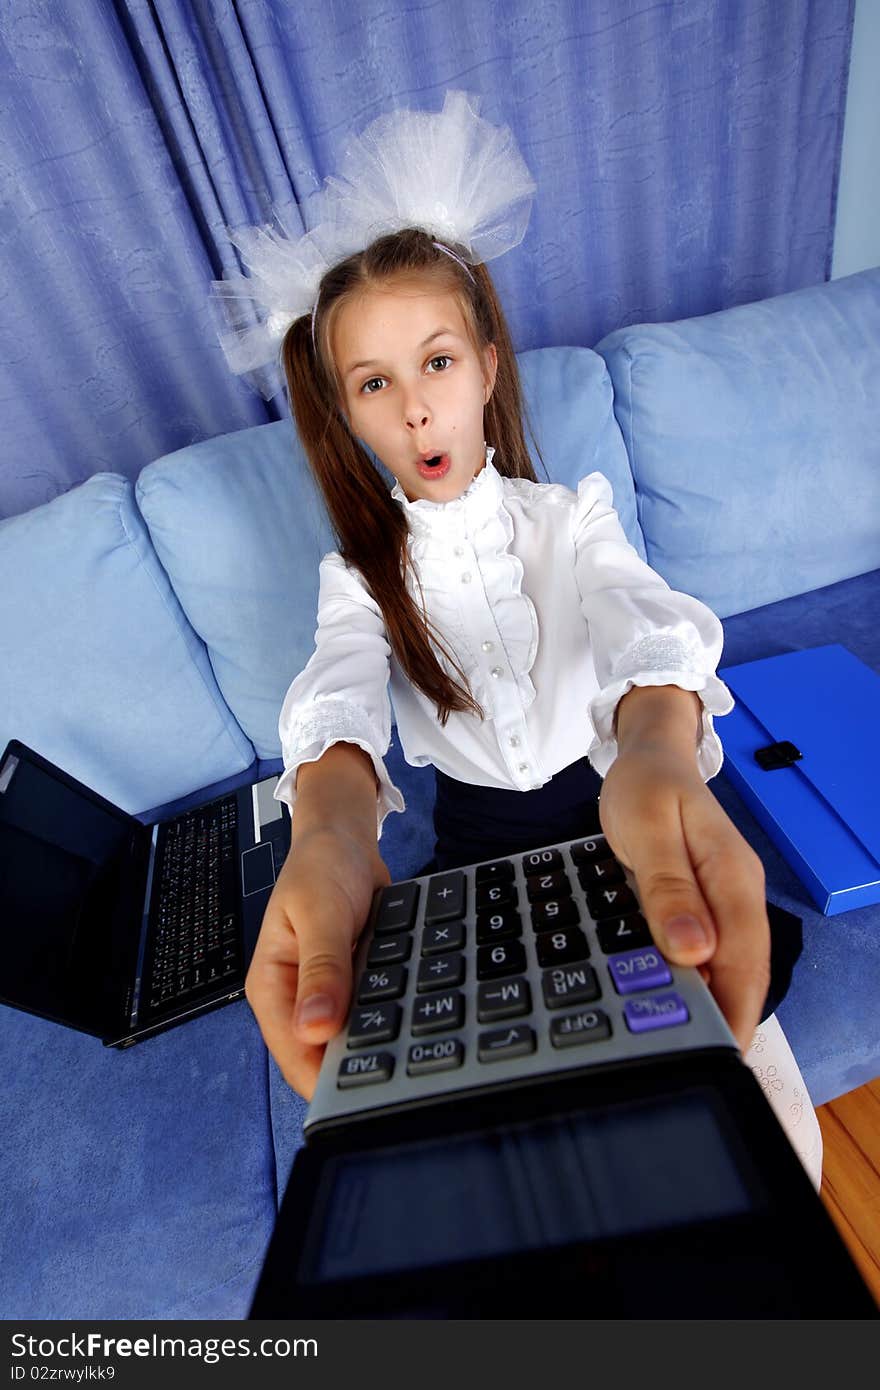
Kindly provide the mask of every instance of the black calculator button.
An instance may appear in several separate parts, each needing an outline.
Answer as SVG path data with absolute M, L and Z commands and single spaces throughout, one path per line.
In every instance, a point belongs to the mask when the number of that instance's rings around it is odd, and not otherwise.
M 478 1057 L 481 1062 L 501 1060 L 529 1054 L 535 1051 L 535 1034 L 532 1028 L 519 1024 L 478 1035 Z
M 500 860 L 479 865 L 475 871 L 475 881 L 478 885 L 486 882 L 507 881 L 512 881 L 515 875 L 514 864 L 509 860 Z
M 372 1043 L 393 1041 L 398 1035 L 402 1018 L 402 1009 L 399 1004 L 388 1002 L 354 1008 L 349 1024 L 347 1045 L 352 1048 L 364 1046 Z
M 605 955 L 640 946 L 650 945 L 653 939 L 647 924 L 642 914 L 637 912 L 620 917 L 605 920 L 597 925 L 597 935 L 601 949 Z
M 518 912 L 511 907 L 493 912 L 478 912 L 476 922 L 476 939 L 478 945 L 484 945 L 499 940 L 513 939 L 522 935 L 522 922 Z
M 556 871 L 563 869 L 563 860 L 561 851 L 554 849 L 545 849 L 531 852 L 522 857 L 523 872 L 527 876 Z
M 447 923 L 425 927 L 422 935 L 421 946 L 421 954 L 425 956 L 463 949 L 465 942 L 465 926 L 460 920 Z
M 417 992 L 422 993 L 461 984 L 465 973 L 465 960 L 462 954 L 451 954 L 428 957 L 420 961 L 417 979 Z
M 514 884 L 510 882 L 492 882 L 476 885 L 475 904 L 477 911 L 493 910 L 516 905 L 518 898 L 517 890 Z
M 529 1013 L 532 1007 L 530 986 L 524 978 L 510 980 L 506 979 L 479 984 L 477 1006 L 479 1023 L 488 1023 Z
M 565 897 L 534 904 L 531 910 L 532 925 L 535 932 L 540 933 L 577 925 L 580 920 L 580 913 L 573 897 Z
M 576 1013 L 552 1019 L 550 1029 L 551 1043 L 558 1048 L 578 1045 L 601 1040 L 611 1036 L 611 1024 L 606 1014 L 600 1009 L 583 1009 Z
M 413 881 L 390 885 L 382 890 L 374 928 L 377 935 L 411 929 L 414 922 L 419 890 L 419 883 Z
M 605 838 L 600 836 L 590 838 L 572 843 L 570 847 L 571 856 L 576 865 L 580 865 L 595 859 L 606 858 L 609 853 L 609 847 Z
M 589 946 L 585 934 L 578 928 L 567 927 L 557 929 L 551 932 L 541 932 L 536 939 L 536 948 L 539 966 L 547 967 L 585 960 L 589 955 Z
M 608 884 L 621 883 L 625 881 L 625 871 L 619 861 L 613 858 L 592 860 L 578 867 L 578 876 L 582 887 L 586 890 L 593 889 Z
M 557 1009 L 594 1001 L 600 997 L 601 991 L 595 971 L 588 965 L 578 965 L 558 966 L 544 971 L 542 978 L 542 990 L 545 1004 L 548 1009 Z
M 407 1062 L 407 1073 L 412 1076 L 457 1068 L 462 1065 L 464 1057 L 464 1046 L 458 1038 L 444 1038 L 415 1044 L 410 1047 Z
M 457 919 L 464 916 L 466 904 L 466 880 L 464 874 L 458 870 L 431 877 L 428 883 L 424 919 L 426 925 Z
M 392 1054 L 383 1052 L 359 1054 L 345 1057 L 340 1066 L 337 1078 L 337 1088 L 342 1089 L 390 1080 L 393 1073 L 395 1060 Z
M 528 877 L 526 881 L 526 888 L 528 899 L 532 903 L 571 896 L 571 886 L 565 871 L 559 870 Z
M 586 894 L 588 906 L 591 914 L 596 920 L 619 916 L 637 910 L 638 904 L 635 895 L 626 883 L 588 890 Z
M 526 968 L 526 958 L 524 946 L 519 940 L 500 942 L 494 945 L 479 946 L 477 950 L 477 979 L 484 980 L 523 973 Z
M 368 968 L 388 964 L 394 964 L 404 962 L 409 959 L 412 948 L 412 936 L 408 933 L 402 933 L 395 935 L 378 937 L 370 945 L 366 963 Z
M 442 994 L 434 994 L 414 1001 L 412 1014 L 411 1031 L 413 1036 L 422 1036 L 427 1034 L 461 1028 L 464 1021 L 464 997 L 460 992 L 450 991 Z
M 367 969 L 361 977 L 357 1000 L 358 1004 L 366 1004 L 382 1000 L 397 998 L 405 991 L 407 979 L 407 971 L 404 965 L 385 965 Z

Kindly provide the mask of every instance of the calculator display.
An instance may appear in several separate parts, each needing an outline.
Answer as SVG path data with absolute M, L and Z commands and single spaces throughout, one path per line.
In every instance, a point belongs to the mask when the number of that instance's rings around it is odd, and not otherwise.
M 329 1160 L 323 1172 L 299 1277 L 316 1282 L 435 1267 L 463 1260 L 489 1258 L 739 1215 L 755 1209 L 755 1196 L 746 1185 L 715 1115 L 712 1091 L 696 1087 L 677 1096 L 487 1128 L 484 1132 L 352 1153 Z

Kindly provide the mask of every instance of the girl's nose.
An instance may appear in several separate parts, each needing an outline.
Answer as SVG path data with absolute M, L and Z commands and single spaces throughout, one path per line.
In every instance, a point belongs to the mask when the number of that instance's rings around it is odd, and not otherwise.
M 412 431 L 424 428 L 430 421 L 430 413 L 424 402 L 411 399 L 404 404 L 404 411 L 406 426 Z

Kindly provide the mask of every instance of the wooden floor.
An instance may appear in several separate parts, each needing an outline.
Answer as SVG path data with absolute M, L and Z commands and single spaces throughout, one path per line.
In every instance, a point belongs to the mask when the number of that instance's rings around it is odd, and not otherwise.
M 880 1305 L 880 1078 L 817 1109 L 824 1147 L 821 1196 L 865 1281 Z

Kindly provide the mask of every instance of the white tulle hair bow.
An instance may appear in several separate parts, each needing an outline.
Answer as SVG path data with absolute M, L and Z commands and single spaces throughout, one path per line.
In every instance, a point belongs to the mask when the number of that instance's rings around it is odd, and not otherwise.
M 291 225 L 289 217 L 275 209 L 275 225 L 228 229 L 247 273 L 211 282 L 229 327 L 218 334 L 227 363 L 234 374 L 247 375 L 263 394 L 272 397 L 279 389 L 277 363 L 281 340 L 295 319 L 314 310 L 321 279 L 327 270 L 385 234 L 409 227 L 420 227 L 473 265 L 494 259 L 520 242 L 525 232 L 536 186 L 508 127 L 492 125 L 478 115 L 479 98 L 462 91 L 446 91 L 442 112 L 397 109 L 379 116 L 346 144 L 339 173 L 329 177 L 307 204 L 313 227 L 304 233 Z

